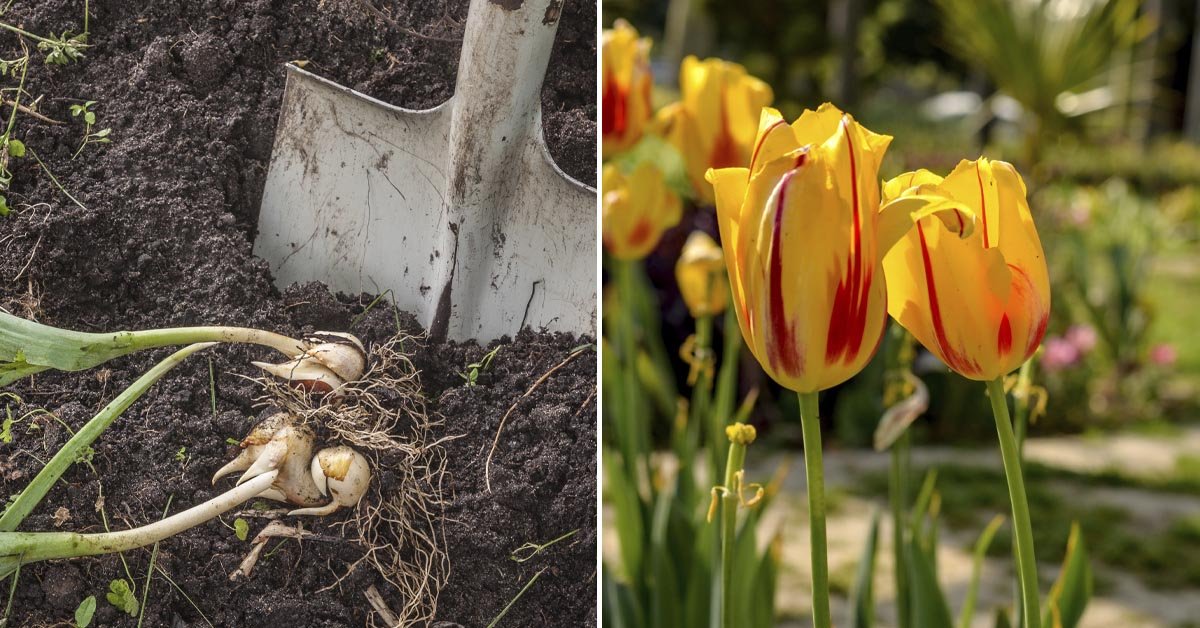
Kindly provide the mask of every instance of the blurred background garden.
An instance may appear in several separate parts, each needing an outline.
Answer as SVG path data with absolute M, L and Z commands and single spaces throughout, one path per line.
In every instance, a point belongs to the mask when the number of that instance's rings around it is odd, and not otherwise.
M 795 0 L 724 2 L 712 0 L 605 0 L 604 29 L 623 19 L 650 41 L 651 110 L 659 111 L 680 100 L 680 68 L 686 56 L 732 60 L 771 87 L 774 105 L 789 121 L 829 100 L 873 131 L 895 136 L 879 174 L 885 179 L 920 167 L 943 173 L 980 154 L 1014 163 L 1023 175 L 1052 280 L 1053 308 L 1043 346 L 1014 388 L 1013 406 L 1029 418 L 1024 462 L 1044 596 L 1056 580 L 1073 523 L 1078 523 L 1091 567 L 1091 600 L 1080 626 L 1200 626 L 1200 39 L 1200 2 L 1193 0 Z M 984 385 L 955 375 L 917 344 L 910 369 L 929 389 L 929 408 L 910 426 L 912 488 L 905 503 L 925 499 L 935 533 L 936 574 L 955 617 L 966 600 L 976 565 L 983 573 L 974 612 L 955 623 L 992 627 L 995 607 L 1013 606 L 1011 531 L 1004 524 L 977 562 L 972 554 L 982 529 L 1009 505 Z M 872 590 L 875 625 L 894 626 L 896 585 L 889 573 L 889 453 L 871 448 L 880 420 L 888 406 L 889 361 L 909 344 L 892 333 L 864 372 L 820 396 L 829 510 L 829 553 L 836 625 L 865 625 L 851 608 L 862 592 L 861 565 L 875 515 L 882 513 Z M 683 155 L 648 121 L 644 138 L 604 157 L 626 173 L 652 162 L 684 204 L 681 216 L 642 261 L 644 287 L 656 312 L 654 343 L 641 376 L 650 449 L 667 458 L 678 452 L 676 431 L 689 414 L 674 405 L 695 386 L 695 366 L 685 361 L 698 328 L 677 286 L 676 265 L 689 235 L 698 230 L 720 240 L 712 205 L 698 196 Z M 772 383 L 747 350 L 737 351 L 732 398 L 715 402 L 742 409 L 759 434 L 746 460 L 746 475 L 769 484 L 753 543 L 778 569 L 766 576 L 775 589 L 772 621 L 779 625 L 807 626 L 809 580 L 799 408 L 796 396 Z M 621 532 L 605 534 L 607 594 L 631 578 Z M 710 343 L 716 364 L 723 366 L 732 317 L 714 316 Z M 605 257 L 607 338 L 617 306 L 613 259 Z M 605 444 L 615 450 L 619 403 L 605 396 Z M 616 528 L 612 474 L 606 472 L 606 532 Z M 937 472 L 932 499 L 917 490 L 930 468 Z M 605 365 L 606 389 L 618 368 Z M 663 482 L 662 473 L 650 471 L 649 483 Z

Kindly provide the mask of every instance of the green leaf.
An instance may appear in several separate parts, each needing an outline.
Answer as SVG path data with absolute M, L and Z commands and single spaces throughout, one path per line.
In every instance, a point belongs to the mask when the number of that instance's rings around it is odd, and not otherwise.
M 960 614 L 959 623 L 960 628 L 969 628 L 972 622 L 979 589 L 985 555 L 998 529 L 1006 519 L 1003 515 L 996 515 L 984 530 L 977 541 L 974 550 L 972 574 L 966 597 Z
M 110 582 L 109 592 L 106 594 L 106 598 L 112 605 L 133 617 L 137 615 L 139 607 L 138 601 L 129 583 L 123 579 L 117 579 Z
M 10 156 L 18 158 L 24 157 L 26 150 L 24 143 L 20 140 L 11 137 L 8 141 L 8 151 Z
M 1047 602 L 1047 607 L 1043 620 L 1043 625 L 1049 628 L 1076 628 L 1093 593 L 1093 578 L 1088 562 L 1086 551 L 1078 522 L 1073 522 L 1067 544 L 1066 554 L 1058 579 L 1051 589 Z
M 106 138 L 111 132 L 111 128 L 104 128 L 91 135 L 95 138 Z
M 247 521 L 242 518 L 235 518 L 234 525 L 235 536 L 241 541 L 246 541 L 249 531 L 249 525 Z
M 77 628 L 88 628 L 92 621 L 93 616 L 95 612 L 97 603 L 95 596 L 89 596 L 80 603 L 75 612 L 74 616 L 75 620 L 75 624 Z
M 1012 624 L 1007 611 L 1003 608 L 997 608 L 995 619 L 994 628 L 1012 628 Z
M 94 112 L 88 111 L 84 114 L 84 119 L 86 124 L 90 125 L 94 124 L 96 120 L 96 116 Z
M 877 510 L 873 514 L 866 542 L 858 566 L 857 573 L 851 594 L 851 618 L 849 625 L 854 628 L 872 628 L 874 619 L 873 585 L 876 561 L 876 553 L 880 515 Z
M 4 196 L 0 195 L 0 217 L 5 217 L 11 212 L 10 208 L 7 203 L 7 200 Z
M 11 443 L 13 439 L 12 428 L 14 421 L 10 413 L 8 417 L 0 424 L 0 442 L 7 444 Z
M 937 580 L 931 556 L 936 556 L 935 552 L 928 553 L 915 541 L 910 541 L 908 547 L 913 620 L 911 625 L 923 628 L 951 628 L 953 624 L 947 602 Z

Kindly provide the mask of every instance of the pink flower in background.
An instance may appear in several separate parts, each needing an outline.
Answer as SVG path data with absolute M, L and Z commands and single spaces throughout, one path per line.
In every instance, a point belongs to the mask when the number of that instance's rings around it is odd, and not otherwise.
M 1068 328 L 1065 334 L 1065 339 L 1075 346 L 1081 356 L 1090 353 L 1095 348 L 1098 339 L 1096 330 L 1092 326 L 1085 324 L 1076 324 Z
M 1176 349 L 1170 343 L 1160 343 L 1152 347 L 1149 352 L 1149 358 L 1151 363 L 1160 366 L 1170 366 L 1174 364 L 1178 357 Z
M 1047 338 L 1043 345 L 1043 352 L 1041 356 L 1041 363 L 1048 372 L 1058 371 L 1078 363 L 1081 353 L 1075 344 L 1064 338 L 1055 336 Z

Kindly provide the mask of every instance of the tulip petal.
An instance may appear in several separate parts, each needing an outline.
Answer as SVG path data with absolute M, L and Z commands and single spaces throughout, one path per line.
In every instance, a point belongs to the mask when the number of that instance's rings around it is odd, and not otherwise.
M 747 306 L 746 289 L 746 249 L 742 246 L 740 229 L 743 222 L 742 212 L 749 182 L 748 177 L 749 171 L 744 168 L 728 168 L 719 170 L 709 169 L 706 174 L 706 180 L 712 184 L 716 201 L 716 211 L 720 236 L 725 252 L 725 260 L 730 282 L 730 287 L 743 337 L 752 338 Z
M 880 209 L 877 221 L 878 244 L 880 259 L 911 230 L 916 223 L 927 216 L 936 216 L 950 232 L 958 234 L 960 238 L 968 238 L 975 230 L 975 215 L 967 206 L 948 197 L 936 194 L 918 193 L 913 195 L 900 197 L 888 202 Z
M 749 165 L 751 175 L 756 176 L 762 170 L 762 166 L 771 162 L 786 154 L 790 153 L 801 146 L 794 132 L 777 110 L 768 107 L 762 109 L 759 124 L 758 136 L 756 140 Z

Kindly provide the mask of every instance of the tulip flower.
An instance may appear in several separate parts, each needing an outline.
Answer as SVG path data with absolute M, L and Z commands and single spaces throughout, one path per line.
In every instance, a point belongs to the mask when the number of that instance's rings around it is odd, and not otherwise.
M 822 467 L 817 392 L 847 380 L 866 365 L 882 339 L 887 307 L 882 257 L 919 220 L 934 215 L 950 230 L 965 236 L 973 230 L 973 217 L 961 204 L 940 196 L 915 193 L 881 207 L 877 171 L 892 137 L 871 132 L 832 105 L 824 104 L 816 111 L 807 111 L 790 126 L 774 109 L 763 109 L 753 149 L 744 167 L 709 170 L 706 176 L 714 187 L 717 215 L 738 322 L 747 344 L 766 372 L 781 385 L 799 392 L 808 490 L 812 558 L 814 627 L 830 627 Z
M 650 99 L 652 79 L 648 58 L 651 42 L 650 38 L 639 38 L 636 30 L 627 21 L 618 19 L 613 25 L 613 29 L 604 31 L 602 38 L 602 119 L 601 124 L 603 157 L 607 159 L 630 148 L 640 140 L 652 114 Z
M 921 220 L 883 260 L 888 284 L 888 311 L 926 347 L 953 370 L 970 379 L 987 381 L 1013 513 L 1016 558 L 1026 628 L 1041 628 L 1036 558 L 1020 459 L 1020 445 L 1011 420 L 1002 378 L 1028 360 L 1036 351 L 1044 336 L 1050 309 L 1050 289 L 1046 261 L 1027 201 L 1025 183 L 1010 163 L 983 159 L 962 162 L 944 179 L 927 171 L 910 172 L 884 184 L 885 200 L 912 195 L 941 198 L 966 205 L 980 218 L 980 228 L 970 237 L 956 238 L 934 221 Z
M 774 94 L 766 83 L 748 74 L 742 65 L 718 59 L 699 60 L 692 55 L 682 61 L 680 76 L 681 101 L 661 110 L 657 124 L 661 126 L 663 135 L 679 150 L 685 160 L 687 173 L 702 203 L 714 203 L 713 191 L 705 182 L 706 171 L 711 168 L 744 167 L 749 163 L 757 129 L 756 122 L 763 107 L 770 105 Z
M 953 370 L 970 379 L 990 381 L 1011 372 L 1032 356 L 1044 337 L 1050 309 L 1050 287 L 1045 258 L 1027 202 L 1024 181 L 1009 163 L 983 159 L 961 162 L 945 180 L 925 170 L 905 174 L 884 184 L 885 200 L 912 193 L 937 194 L 970 207 L 982 223 L 976 233 L 966 239 L 955 237 L 929 220 L 921 222 L 887 255 L 883 265 L 887 276 L 889 313 Z
M 602 223 L 604 247 L 617 259 L 630 261 L 642 259 L 654 249 L 665 230 L 678 223 L 682 216 L 682 207 L 680 199 L 667 185 L 660 171 L 650 163 L 642 162 L 628 177 L 615 165 L 606 165 L 603 171 Z
M 676 279 L 681 295 L 693 318 L 716 315 L 724 311 L 728 300 L 728 285 L 725 274 L 725 265 L 722 250 L 708 234 L 697 230 L 688 236 L 676 265 Z
M 948 231 L 969 234 L 974 220 L 960 203 L 916 193 L 880 208 L 878 168 L 892 137 L 871 132 L 829 103 L 815 111 L 807 111 L 791 126 L 774 109 L 764 108 L 755 152 L 748 168 L 711 169 L 707 175 L 715 190 L 717 214 L 738 321 L 748 346 L 768 374 L 781 385 L 802 393 L 819 391 L 844 382 L 863 368 L 877 349 L 884 327 L 887 300 L 882 263 L 883 255 L 921 217 L 936 216 Z

